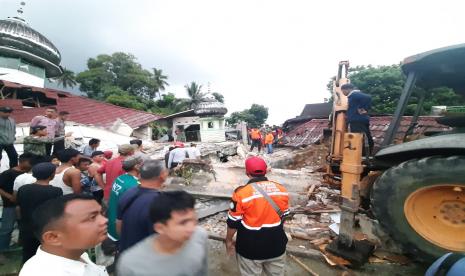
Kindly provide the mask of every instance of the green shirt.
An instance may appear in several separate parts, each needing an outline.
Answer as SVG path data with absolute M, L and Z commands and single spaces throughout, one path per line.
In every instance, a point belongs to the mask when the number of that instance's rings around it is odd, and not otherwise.
M 109 200 L 107 213 L 108 219 L 108 236 L 113 240 L 119 240 L 119 236 L 116 230 L 116 223 L 118 202 L 122 195 L 128 190 L 140 184 L 138 178 L 126 173 L 126 174 L 119 176 L 113 183 L 111 191 Z
M 13 144 L 15 140 L 16 128 L 15 121 L 11 118 L 9 117 L 5 119 L 5 118 L 0 117 L 0 145 L 11 145 Z
M 53 141 L 51 138 L 34 136 L 31 135 L 24 138 L 24 153 L 29 153 L 34 154 L 40 156 L 45 156 L 46 154 L 46 144 L 48 143 L 52 143 Z

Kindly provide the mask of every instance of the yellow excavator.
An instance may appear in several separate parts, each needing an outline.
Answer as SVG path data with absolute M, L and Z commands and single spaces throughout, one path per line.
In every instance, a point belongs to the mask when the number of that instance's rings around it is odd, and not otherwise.
M 330 152 L 327 161 L 327 168 L 324 181 L 341 186 L 341 224 L 338 238 L 326 248 L 329 252 L 346 258 L 356 266 L 365 263 L 373 249 L 372 245 L 365 241 L 356 239 L 357 217 L 360 210 L 368 211 L 378 220 L 384 231 L 390 234 L 391 238 L 401 245 L 405 252 L 420 261 L 430 262 L 448 252 L 465 252 L 465 113 L 452 111 L 436 119 L 440 124 L 452 127 L 451 131 L 408 142 L 402 143 L 405 134 L 399 131 L 400 123 L 415 86 L 423 87 L 423 91 L 438 87 L 448 87 L 458 94 L 465 96 L 465 43 L 433 50 L 406 58 L 400 67 L 407 78 L 394 114 L 379 150 L 372 159 L 362 156 L 364 145 L 363 134 L 347 132 L 345 116 L 348 107 L 347 97 L 342 94 L 340 88 L 344 83 L 348 83 L 348 61 L 340 62 L 337 75 L 333 85 L 332 135 Z M 423 106 L 425 95 L 419 95 L 418 105 L 407 130 L 412 131 L 416 125 Z

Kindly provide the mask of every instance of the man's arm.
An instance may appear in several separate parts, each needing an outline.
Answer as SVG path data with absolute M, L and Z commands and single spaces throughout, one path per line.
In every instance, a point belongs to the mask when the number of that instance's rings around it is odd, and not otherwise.
M 106 167 L 106 163 L 100 167 L 97 171 L 97 172 L 94 177 L 98 185 L 103 189 L 104 189 L 105 184 L 103 180 L 103 173 L 105 173 Z
M 5 182 L 9 181 L 9 180 L 6 174 L 8 172 L 3 172 L 5 173 L 0 174 L 0 195 L 14 202 L 15 200 L 14 195 L 7 192 L 3 189 L 3 184 L 4 186 Z
M 170 153 L 168 161 L 168 169 L 172 168 L 171 167 L 171 166 L 173 159 L 174 155 L 174 151 L 173 149 Z
M 242 200 L 237 195 L 234 191 L 230 204 L 230 208 L 228 212 L 227 225 L 227 231 L 225 240 L 226 248 L 228 255 L 232 256 L 235 252 L 235 242 L 233 238 L 237 231 L 237 229 L 240 225 L 243 215 Z
M 80 171 L 77 169 L 71 169 L 71 172 L 67 172 L 64 174 L 68 174 L 67 179 L 68 180 L 66 184 L 72 188 L 74 194 L 80 194 L 82 189 L 80 181 L 81 179 Z

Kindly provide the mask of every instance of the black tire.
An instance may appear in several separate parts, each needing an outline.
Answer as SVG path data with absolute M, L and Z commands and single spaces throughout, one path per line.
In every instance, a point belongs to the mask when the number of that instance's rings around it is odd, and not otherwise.
M 404 205 L 405 201 L 410 194 L 420 188 L 439 184 L 452 183 L 461 185 L 465 187 L 465 156 L 453 156 L 449 157 L 431 157 L 407 161 L 389 169 L 375 182 L 372 195 L 372 209 L 376 217 L 384 229 L 390 234 L 393 239 L 401 244 L 404 250 L 410 253 L 415 259 L 427 262 L 431 262 L 438 258 L 449 251 L 434 244 L 425 239 L 421 236 L 411 227 L 406 218 L 404 212 Z

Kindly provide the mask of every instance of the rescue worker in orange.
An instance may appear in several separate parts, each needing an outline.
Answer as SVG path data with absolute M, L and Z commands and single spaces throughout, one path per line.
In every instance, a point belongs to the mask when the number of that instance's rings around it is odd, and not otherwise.
M 268 154 L 272 154 L 273 152 L 273 145 L 275 138 L 272 132 L 273 131 L 268 131 L 267 135 L 265 137 L 265 144 L 267 151 Z
M 253 150 L 256 145 L 258 147 L 258 151 L 260 154 L 261 148 L 261 140 L 262 136 L 260 132 L 257 128 L 252 128 L 250 131 L 250 137 L 252 141 L 250 151 L 254 151 Z
M 245 161 L 246 173 L 250 180 L 246 185 L 238 187 L 233 193 L 227 220 L 227 225 L 226 248 L 229 255 L 236 255 L 239 268 L 241 275 L 261 275 L 263 271 L 267 275 L 284 275 L 285 254 L 287 241 L 283 226 L 283 217 L 289 213 L 289 198 L 287 190 L 281 184 L 268 180 L 266 176 L 267 166 L 264 160 L 258 157 L 251 157 Z M 237 233 L 236 241 L 233 240 L 233 236 Z

